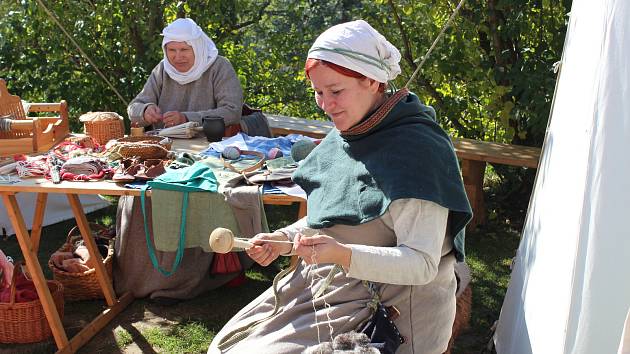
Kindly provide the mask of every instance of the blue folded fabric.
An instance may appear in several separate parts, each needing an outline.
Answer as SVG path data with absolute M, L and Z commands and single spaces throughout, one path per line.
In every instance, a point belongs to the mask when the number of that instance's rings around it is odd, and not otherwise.
M 238 133 L 238 134 L 223 141 L 211 143 L 208 149 L 204 150 L 200 154 L 204 156 L 211 156 L 218 157 L 225 147 L 230 146 L 236 146 L 242 150 L 252 150 L 266 154 L 271 149 L 275 147 L 279 148 L 286 157 L 290 155 L 292 145 L 298 140 L 303 139 L 315 139 L 298 134 L 292 134 L 282 137 L 270 138 L 257 136 L 253 137 L 243 133 Z
M 272 185 L 271 182 L 264 182 L 262 190 L 263 195 L 264 194 L 285 194 L 280 189 L 275 186 Z

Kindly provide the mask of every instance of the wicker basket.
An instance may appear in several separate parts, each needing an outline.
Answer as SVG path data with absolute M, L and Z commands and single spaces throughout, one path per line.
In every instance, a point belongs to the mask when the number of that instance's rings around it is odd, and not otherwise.
M 21 267 L 16 265 L 11 286 L 11 298 L 10 303 L 0 303 L 0 343 L 29 343 L 42 341 L 50 337 L 52 333 L 43 309 L 40 299 L 27 302 L 15 303 L 15 280 L 20 271 Z M 50 280 L 47 283 L 57 310 L 61 319 L 63 318 L 64 309 L 63 286 L 58 281 Z
M 105 298 L 97 278 L 96 269 L 91 269 L 84 272 L 78 272 L 74 273 L 65 271 L 60 269 L 53 264 L 52 259 L 49 259 L 48 266 L 53 274 L 53 278 L 63 284 L 64 288 L 64 296 L 67 301 L 75 301 Z M 58 250 L 60 252 L 72 252 L 75 242 L 81 239 L 78 227 L 76 226 L 69 231 L 66 241 Z M 110 280 L 112 280 L 112 268 L 114 248 L 114 239 L 109 239 L 107 256 L 102 260 Z M 103 238 L 101 235 L 108 230 L 105 226 L 93 223 L 89 223 L 94 238 Z
M 123 118 L 115 112 L 89 112 L 80 116 L 79 120 L 84 123 L 85 134 L 92 137 L 100 144 L 106 144 L 109 140 L 121 138 L 124 136 L 124 129 Z
M 138 136 L 134 137 L 127 137 L 114 140 L 107 144 L 107 150 L 110 159 L 127 158 L 138 158 L 143 160 L 148 159 L 163 159 L 167 157 L 172 144 L 172 143 L 169 139 L 167 143 L 162 142 L 166 138 L 153 136 Z

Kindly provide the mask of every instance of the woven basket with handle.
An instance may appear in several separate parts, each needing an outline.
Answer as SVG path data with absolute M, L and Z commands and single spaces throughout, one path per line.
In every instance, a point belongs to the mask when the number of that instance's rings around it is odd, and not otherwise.
M 15 282 L 17 275 L 21 273 L 21 267 L 19 262 L 14 269 L 10 292 L 10 303 L 0 303 L 0 343 L 29 343 L 42 341 L 50 337 L 52 333 L 43 309 L 40 299 L 26 302 L 15 302 L 16 293 Z M 50 279 L 47 283 L 60 318 L 63 318 L 64 308 L 63 285 L 56 281 Z
M 123 118 L 115 112 L 89 112 L 82 115 L 79 119 L 84 125 L 85 134 L 92 137 L 100 144 L 106 144 L 109 140 L 121 138 L 124 136 L 124 129 Z
M 105 298 L 96 274 L 96 270 L 92 269 L 82 272 L 68 272 L 58 268 L 53 263 L 51 258 L 47 264 L 53 274 L 53 278 L 63 284 L 64 288 L 64 296 L 67 301 L 75 301 Z M 72 252 L 74 247 L 75 242 L 82 239 L 77 225 L 69 231 L 66 241 L 58 250 L 60 252 Z M 112 267 L 114 248 L 114 240 L 112 237 L 109 241 L 107 256 L 102 260 L 110 280 L 112 280 Z M 93 238 L 105 238 L 104 235 L 108 232 L 107 228 L 99 224 L 93 223 L 89 223 Z

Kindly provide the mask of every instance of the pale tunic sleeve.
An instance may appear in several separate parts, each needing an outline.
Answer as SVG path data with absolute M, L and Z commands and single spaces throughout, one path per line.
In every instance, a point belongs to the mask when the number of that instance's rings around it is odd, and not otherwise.
M 163 68 L 162 61 L 153 69 L 141 92 L 135 97 L 127 108 L 127 112 L 131 122 L 144 126 L 148 125 L 143 119 L 144 112 L 149 105 L 157 105 L 163 113 L 170 111 L 178 111 L 185 115 L 188 120 L 201 123 L 204 117 L 222 117 L 226 125 L 239 124 L 242 112 L 243 98 L 243 92 L 237 74 L 229 61 L 220 55 L 199 79 L 185 85 L 181 85 L 169 77 Z M 159 123 L 155 127 L 162 127 Z
M 441 257 L 452 250 L 452 241 L 445 237 L 448 214 L 448 209 L 429 201 L 417 199 L 400 199 L 391 203 L 386 213 L 381 217 L 386 226 L 394 230 L 397 238 L 397 247 L 382 247 L 351 244 L 352 252 L 351 263 L 347 273 L 349 277 L 383 283 L 407 285 L 422 285 L 431 282 L 436 276 Z M 292 224 L 280 230 L 292 241 L 297 233 L 303 233 L 308 229 L 305 217 Z
M 417 199 L 400 199 L 391 203 L 387 213 L 382 216 L 384 223 L 389 227 L 393 229 L 397 239 L 397 247 L 380 247 L 360 245 L 350 245 L 352 249 L 351 263 L 347 273 L 349 277 L 383 283 L 406 285 L 423 285 L 431 282 L 437 274 L 441 257 L 452 250 L 452 243 L 445 239 L 448 214 L 448 209 L 429 201 Z

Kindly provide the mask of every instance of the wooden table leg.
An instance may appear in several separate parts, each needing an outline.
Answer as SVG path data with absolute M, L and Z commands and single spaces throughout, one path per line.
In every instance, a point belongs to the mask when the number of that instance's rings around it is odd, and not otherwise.
M 85 327 L 70 340 L 70 344 L 67 348 L 67 350 L 59 350 L 58 353 L 73 353 L 86 343 L 103 328 L 119 313 L 135 299 L 129 291 L 118 298 L 117 304 L 105 310 L 93 320 L 90 324 Z
M 109 306 L 113 306 L 117 301 L 115 293 L 113 289 L 112 283 L 107 273 L 101 256 L 93 237 L 86 217 L 81 205 L 78 194 L 68 194 L 67 196 L 80 231 L 85 244 L 90 254 L 90 257 L 94 260 L 95 270 L 100 287 L 103 291 L 106 302 Z
M 473 218 L 470 222 L 467 227 L 468 230 L 474 230 L 478 225 L 482 225 L 486 223 L 487 213 L 485 207 L 483 192 L 483 185 L 486 163 L 482 161 L 466 160 L 465 158 L 462 162 L 462 174 L 464 182 L 464 186 L 472 208 L 474 213 Z
M 49 289 L 47 283 L 33 247 L 30 237 L 17 201 L 15 195 L 2 193 L 2 196 L 9 218 L 16 233 L 17 239 L 31 277 L 35 286 L 45 314 L 50 326 L 57 347 L 61 349 L 68 347 L 69 342 Z
M 33 220 L 30 236 L 33 248 L 33 251 L 36 255 L 38 252 L 43 222 L 44 215 L 47 201 L 48 194 L 44 193 L 38 193 L 37 196 L 34 215 Z
M 306 216 L 307 214 L 307 202 L 305 201 L 301 201 L 300 203 L 299 201 L 298 219 L 298 220 Z

